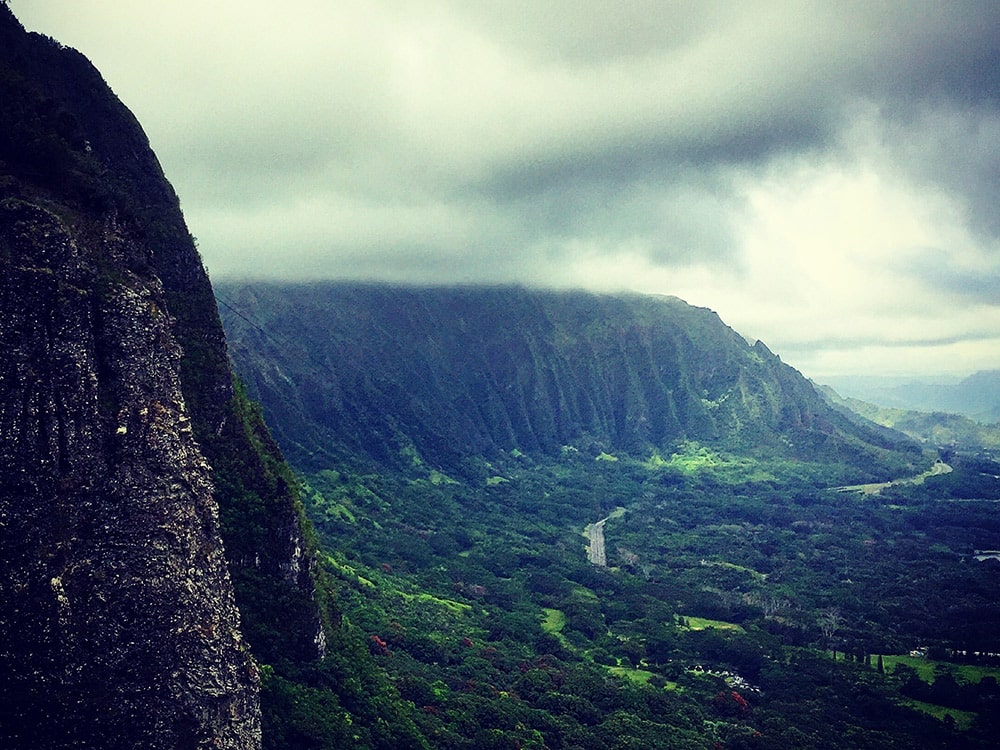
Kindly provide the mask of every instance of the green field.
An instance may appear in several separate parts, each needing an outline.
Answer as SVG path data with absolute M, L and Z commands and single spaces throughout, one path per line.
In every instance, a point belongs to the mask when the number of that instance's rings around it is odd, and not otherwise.
M 724 621 L 691 616 L 684 618 L 687 627 L 691 630 L 702 630 L 709 629 L 726 630 L 740 632 L 744 632 L 744 628 L 738 624 Z
M 933 682 L 936 670 L 940 668 L 949 670 L 954 674 L 957 680 L 969 683 L 977 683 L 987 676 L 991 676 L 1000 681 L 1000 668 L 975 665 L 961 664 L 930 659 L 917 656 L 903 655 L 883 655 L 883 662 L 886 672 L 891 673 L 897 665 L 902 664 L 914 669 L 922 680 L 929 683 Z
M 940 720 L 944 721 L 947 717 L 951 717 L 958 729 L 965 730 L 969 729 L 976 717 L 976 713 L 941 706 L 911 699 L 906 699 L 900 702 L 904 705 L 935 717 Z
M 560 609 L 543 608 L 544 616 L 542 623 L 542 629 L 547 633 L 560 635 L 566 624 L 566 618 L 564 613 Z
M 622 666 L 616 667 L 607 667 L 610 673 L 640 685 L 647 685 L 656 674 L 647 670 Z M 663 686 L 666 690 L 677 690 L 678 686 L 676 682 L 667 680 Z

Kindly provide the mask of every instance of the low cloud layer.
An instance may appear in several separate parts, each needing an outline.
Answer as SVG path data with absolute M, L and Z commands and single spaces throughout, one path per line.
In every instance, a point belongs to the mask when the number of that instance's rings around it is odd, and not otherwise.
M 213 277 L 358 278 L 413 282 L 506 282 L 671 294 L 714 309 L 746 337 L 759 339 L 810 377 L 844 374 L 942 374 L 1000 367 L 1000 22 L 1000 5 L 992 2 L 741 2 L 737 3 L 548 1 L 494 3 L 373 0 L 145 4 L 110 0 L 11 0 L 22 23 L 85 52 L 142 122 L 173 184 Z

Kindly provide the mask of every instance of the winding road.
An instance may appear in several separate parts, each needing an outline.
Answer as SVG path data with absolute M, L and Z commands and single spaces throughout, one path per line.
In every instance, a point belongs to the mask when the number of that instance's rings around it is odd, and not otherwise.
M 619 507 L 606 517 L 592 524 L 588 524 L 585 528 L 583 534 L 588 538 L 589 542 L 587 553 L 589 562 L 595 565 L 603 567 L 607 567 L 607 561 L 605 545 L 604 526 L 608 520 L 622 516 L 625 512 L 625 508 Z
M 913 477 L 877 483 L 829 488 L 838 492 L 855 492 L 867 495 L 877 495 L 881 490 L 893 486 L 922 484 L 926 477 L 949 473 L 953 470 L 951 466 L 937 459 L 929 470 Z

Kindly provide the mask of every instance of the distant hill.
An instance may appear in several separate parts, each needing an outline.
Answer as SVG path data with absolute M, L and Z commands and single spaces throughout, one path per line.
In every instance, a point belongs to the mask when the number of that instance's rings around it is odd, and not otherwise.
M 1000 370 L 979 371 L 960 381 L 952 383 L 937 383 L 918 380 L 871 377 L 843 377 L 827 378 L 826 382 L 844 396 L 887 407 L 924 412 L 942 412 L 962 415 L 984 424 L 1000 423 Z
M 557 453 L 564 445 L 595 454 L 607 449 L 647 453 L 690 439 L 748 455 L 770 454 L 803 460 L 845 461 L 874 475 L 910 462 L 918 449 L 901 435 L 854 422 L 828 405 L 798 372 L 784 364 L 760 342 L 751 346 L 713 312 L 672 298 L 535 291 L 522 288 L 413 288 L 372 285 L 255 283 L 217 286 L 232 356 L 292 464 L 312 471 L 353 455 L 388 463 L 406 461 L 413 451 L 430 464 L 454 470 L 469 458 L 513 451 Z
M 879 406 L 858 399 L 841 397 L 836 391 L 828 386 L 817 387 L 833 404 L 844 408 L 864 419 L 904 433 L 924 445 L 935 448 L 954 448 L 968 450 L 988 449 L 993 450 L 1000 448 L 1000 425 L 995 424 L 989 425 L 978 422 L 966 416 L 944 412 L 927 412 Z

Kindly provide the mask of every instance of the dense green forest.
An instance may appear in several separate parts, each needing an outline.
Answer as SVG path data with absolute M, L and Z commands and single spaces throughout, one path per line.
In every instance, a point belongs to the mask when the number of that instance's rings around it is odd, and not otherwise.
M 976 550 L 1000 549 L 1000 520 L 995 513 L 1000 466 L 984 458 L 955 458 L 954 471 L 872 494 L 831 490 L 839 475 L 824 465 L 742 459 L 687 442 L 668 455 L 634 457 L 567 449 L 556 459 L 515 453 L 482 465 L 475 481 L 447 476 L 410 454 L 410 470 L 388 472 L 374 467 L 321 471 L 305 476 L 304 495 L 345 619 L 395 686 L 424 738 L 434 747 L 575 748 L 686 747 L 696 748 L 911 747 L 993 746 L 1000 671 L 1000 561 L 975 559 Z M 585 527 L 605 517 L 606 567 L 588 562 Z
M 299 475 L 301 497 L 316 534 L 321 566 L 333 584 L 344 637 L 353 644 L 323 678 L 300 680 L 294 690 L 272 679 L 270 705 L 287 707 L 266 717 L 265 745 L 333 747 L 346 736 L 359 745 L 452 748 L 863 748 L 992 747 L 1000 704 L 1000 561 L 982 552 L 1000 549 L 1000 466 L 983 447 L 923 451 L 901 434 L 827 406 L 797 374 L 760 346 L 750 347 L 708 314 L 670 302 L 630 302 L 467 290 L 421 295 L 403 290 L 257 286 L 241 292 L 225 288 L 224 315 L 235 363 Z M 658 412 L 657 399 L 672 401 L 674 418 L 659 432 L 629 430 Z M 363 700 L 351 670 L 382 686 L 375 700 Z M 490 404 L 489 419 L 476 417 L 472 404 Z

